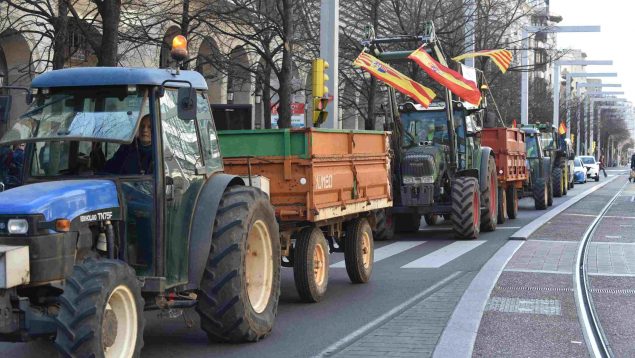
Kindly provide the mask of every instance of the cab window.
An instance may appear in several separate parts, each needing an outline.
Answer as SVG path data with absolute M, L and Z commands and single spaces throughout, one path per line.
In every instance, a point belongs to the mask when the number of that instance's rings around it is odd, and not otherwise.
M 206 168 L 208 173 L 218 171 L 223 169 L 223 165 L 215 127 L 210 107 L 208 101 L 202 93 L 197 94 L 197 119 L 199 123 L 203 152 Z

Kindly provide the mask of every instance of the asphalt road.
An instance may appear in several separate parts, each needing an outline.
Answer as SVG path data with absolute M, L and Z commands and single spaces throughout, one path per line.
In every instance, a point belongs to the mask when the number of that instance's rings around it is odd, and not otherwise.
M 376 242 L 375 250 L 397 243 L 403 243 L 396 246 L 411 247 L 403 252 L 395 248 L 396 254 L 375 263 L 371 282 L 361 285 L 351 284 L 344 268 L 331 268 L 328 291 L 324 300 L 317 304 L 301 303 L 295 290 L 291 268 L 282 268 L 282 292 L 277 320 L 271 335 L 258 343 L 233 345 L 208 343 L 206 336 L 200 329 L 197 314 L 192 310 L 186 311 L 185 316 L 175 319 L 158 318 L 157 312 L 146 312 L 145 345 L 141 354 L 146 357 L 174 357 L 178 356 L 195 357 L 303 357 L 316 356 L 335 343 L 347 338 L 355 331 L 361 338 L 368 332 L 359 329 L 380 317 L 385 317 L 387 313 L 442 281 L 459 273 L 465 277 L 477 273 L 516 230 L 546 212 L 533 210 L 533 199 L 526 198 L 520 201 L 519 217 L 514 220 L 509 220 L 494 232 L 482 233 L 479 239 L 482 243 L 469 248 L 463 248 L 463 255 L 449 246 L 457 241 L 452 240 L 449 226 L 443 224 L 433 227 L 426 227 L 425 222 L 417 233 L 396 236 L 393 241 Z M 24 344 L 0 343 L 0 355 L 10 357 L 39 357 L 56 354 L 51 345 L 45 342 L 32 342 Z M 554 207 L 596 184 L 577 185 L 566 197 L 554 198 Z M 331 255 L 331 264 L 342 261 L 344 255 L 337 253 Z M 425 262 L 415 261 L 434 252 L 434 260 Z M 443 265 L 433 268 L 422 268 L 431 262 Z M 186 319 L 192 323 L 191 327 L 186 326 Z M 409 264 L 416 267 L 402 267 Z M 445 321 L 434 323 L 444 325 Z M 347 348 L 345 344 L 337 349 Z M 439 305 L 446 305 L 442 300 Z

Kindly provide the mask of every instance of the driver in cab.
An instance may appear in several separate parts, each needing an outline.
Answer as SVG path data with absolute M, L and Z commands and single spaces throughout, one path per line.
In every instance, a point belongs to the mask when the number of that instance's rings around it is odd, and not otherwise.
M 435 126 L 433 122 L 428 122 L 425 128 L 419 132 L 419 139 L 421 143 L 426 142 L 432 142 L 434 138 L 435 130 Z
M 152 174 L 154 163 L 152 145 L 152 129 L 150 115 L 146 114 L 141 119 L 137 135 L 132 143 L 127 145 L 121 145 L 112 158 L 107 161 L 104 167 L 104 171 L 115 174 L 130 175 L 137 175 Z

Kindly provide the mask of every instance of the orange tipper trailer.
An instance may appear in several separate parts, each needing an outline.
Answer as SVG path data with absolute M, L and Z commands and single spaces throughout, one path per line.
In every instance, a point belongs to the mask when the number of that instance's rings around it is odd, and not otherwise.
M 495 128 L 483 128 L 481 134 L 481 145 L 490 147 L 494 151 L 496 159 L 496 168 L 498 176 L 499 186 L 499 220 L 504 220 L 505 212 L 509 218 L 514 219 L 517 217 L 519 196 L 518 191 L 523 191 L 523 186 L 528 180 L 529 171 L 527 167 L 525 141 L 525 135 L 520 129 L 516 128 L 497 127 Z
M 280 228 L 283 266 L 293 267 L 296 287 L 302 299 L 312 302 L 318 302 L 325 294 L 328 280 L 329 252 L 344 252 L 347 272 L 353 283 L 365 283 L 370 279 L 373 263 L 373 230 L 382 217 L 385 208 L 392 206 L 390 182 L 389 133 L 380 131 L 337 130 L 313 128 L 297 129 L 227 130 L 218 133 L 226 173 L 241 175 L 249 185 L 257 184 L 268 193 L 275 210 Z

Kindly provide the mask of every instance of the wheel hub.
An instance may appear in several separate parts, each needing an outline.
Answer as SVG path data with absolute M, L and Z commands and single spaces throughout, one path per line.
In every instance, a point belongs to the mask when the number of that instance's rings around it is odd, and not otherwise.
M 324 282 L 326 269 L 325 266 L 325 254 L 323 249 L 321 245 L 316 245 L 314 250 L 313 259 L 313 268 L 315 281 L 318 286 L 322 286 Z
M 362 260 L 364 267 L 364 268 L 368 268 L 370 265 L 371 250 L 370 247 L 370 238 L 368 234 L 369 233 L 364 232 L 362 239 Z
M 107 350 L 114 344 L 117 336 L 117 328 L 118 322 L 117 317 L 113 310 L 109 308 L 107 308 L 104 315 L 102 327 L 102 341 L 103 347 Z
M 267 307 L 272 289 L 273 273 L 273 269 L 271 239 L 268 228 L 262 220 L 256 220 L 250 230 L 248 236 L 246 245 L 245 266 L 245 278 L 249 300 L 255 312 L 262 313 Z

